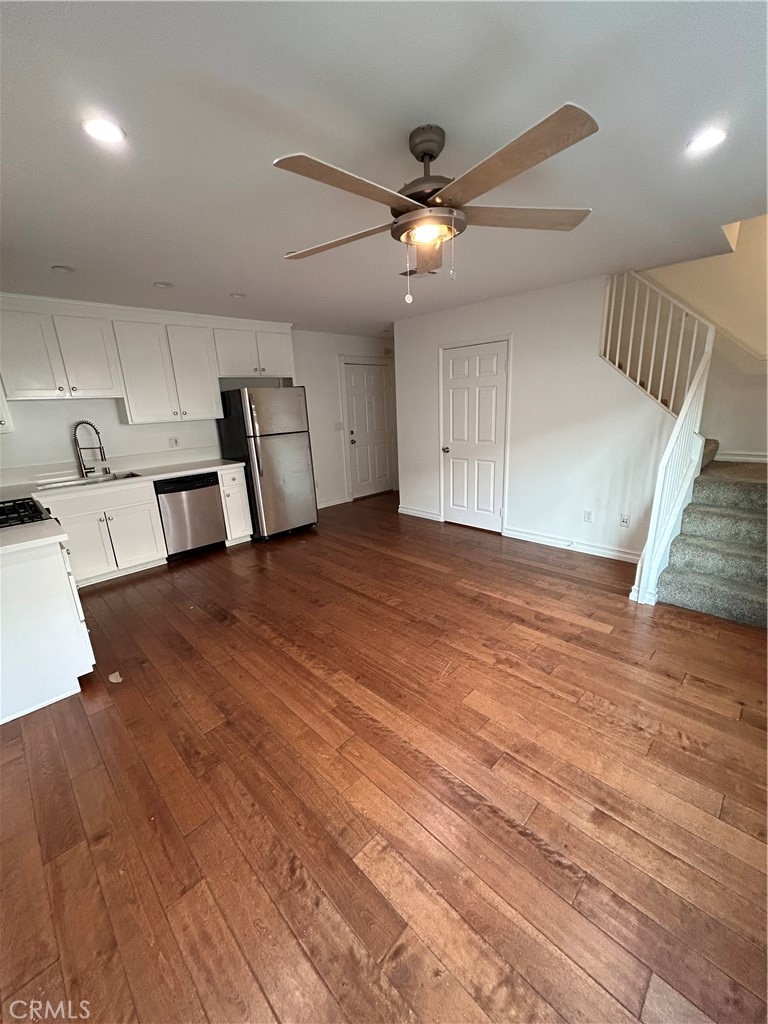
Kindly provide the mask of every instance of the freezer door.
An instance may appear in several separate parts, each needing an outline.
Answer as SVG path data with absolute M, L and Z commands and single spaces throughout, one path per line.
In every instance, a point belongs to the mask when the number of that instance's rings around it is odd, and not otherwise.
M 263 535 L 267 536 L 317 522 L 317 509 L 311 453 L 308 432 L 263 436 L 256 440 L 258 462 L 256 483 L 259 493 L 257 502 Z
M 308 431 L 305 391 L 304 387 L 289 387 L 287 388 L 253 388 L 247 389 L 250 412 L 253 423 L 254 434 L 265 435 L 304 431 Z

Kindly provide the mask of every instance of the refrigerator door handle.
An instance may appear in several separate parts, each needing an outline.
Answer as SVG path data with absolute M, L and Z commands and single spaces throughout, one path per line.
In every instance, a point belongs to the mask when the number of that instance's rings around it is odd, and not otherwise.
M 259 437 L 257 433 L 253 439 L 253 450 L 255 454 L 257 470 L 259 477 L 263 477 Z
M 251 476 L 259 521 L 259 525 L 262 535 L 266 535 L 265 516 L 264 506 L 260 480 L 262 475 L 261 462 L 254 437 L 248 436 L 247 441 L 251 466 L 256 468 L 258 475 L 250 474 Z

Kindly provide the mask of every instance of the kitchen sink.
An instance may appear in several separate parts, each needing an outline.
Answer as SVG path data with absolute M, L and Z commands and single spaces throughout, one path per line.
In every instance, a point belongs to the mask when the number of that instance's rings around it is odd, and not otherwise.
M 105 474 L 97 476 L 82 477 L 45 482 L 36 484 L 36 490 L 41 491 L 51 489 L 95 485 L 103 483 L 119 481 L 132 478 L 137 478 L 142 475 L 133 471 L 118 472 Z

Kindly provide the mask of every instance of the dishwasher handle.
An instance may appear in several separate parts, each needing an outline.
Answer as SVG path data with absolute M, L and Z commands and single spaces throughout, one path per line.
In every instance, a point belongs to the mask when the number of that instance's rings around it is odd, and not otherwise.
M 219 482 L 217 473 L 206 473 L 155 481 L 154 486 L 156 494 L 168 494 L 208 487 L 218 487 Z

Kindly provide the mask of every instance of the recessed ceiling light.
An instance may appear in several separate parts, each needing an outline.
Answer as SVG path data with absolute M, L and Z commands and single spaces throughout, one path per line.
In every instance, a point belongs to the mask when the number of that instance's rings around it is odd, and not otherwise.
M 230 297 L 234 299 L 239 299 L 247 297 L 245 293 L 235 292 L 231 293 L 230 292 Z
M 174 287 L 174 284 L 172 282 L 164 281 L 156 281 L 152 283 L 154 287 L 165 289 L 169 289 Z
M 723 142 L 727 136 L 726 132 L 720 128 L 710 127 L 693 138 L 687 145 L 687 152 L 697 154 L 708 150 L 715 147 Z
M 123 142 L 126 138 L 126 134 L 122 128 L 114 122 L 106 119 L 97 118 L 87 120 L 82 123 L 82 127 L 86 133 L 97 141 L 110 144 L 115 144 Z
M 72 273 L 76 272 L 76 268 L 68 265 L 53 265 L 49 268 L 53 271 L 64 273 Z

